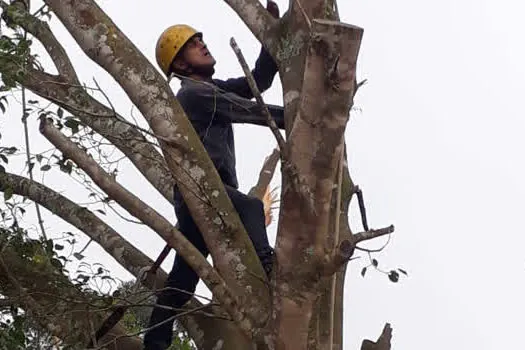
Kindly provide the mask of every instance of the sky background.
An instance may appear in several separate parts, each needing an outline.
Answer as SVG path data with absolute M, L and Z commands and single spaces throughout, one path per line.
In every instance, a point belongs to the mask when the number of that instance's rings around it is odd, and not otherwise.
M 358 79 L 369 79 L 359 91 L 354 104 L 361 110 L 352 114 L 346 135 L 351 175 L 364 192 L 370 226 L 378 228 L 393 224 L 397 227 L 389 246 L 377 259 L 385 269 L 401 267 L 410 275 L 394 285 L 383 275 L 370 271 L 364 279 L 358 274 L 366 259 L 354 261 L 348 271 L 345 294 L 344 349 L 357 349 L 363 338 L 376 339 L 386 321 L 394 327 L 393 349 L 405 350 L 420 349 L 433 350 L 456 349 L 496 350 L 516 347 L 515 339 L 521 335 L 522 316 L 525 312 L 525 235 L 523 224 L 525 166 L 523 162 L 525 115 L 521 96 L 525 91 L 524 5 L 516 1 L 446 0 L 431 3 L 412 0 L 392 1 L 352 0 L 339 5 L 342 20 L 365 28 L 358 64 Z M 147 57 L 154 63 L 154 48 L 158 35 L 170 24 L 188 23 L 203 31 L 205 40 L 217 60 L 216 77 L 223 78 L 243 75 L 228 40 L 234 36 L 252 66 L 261 47 L 230 8 L 222 1 L 119 1 L 99 0 L 99 4 Z M 235 127 L 239 178 L 242 190 L 248 190 L 256 180 L 260 166 L 275 144 L 270 131 L 262 127 L 239 125 Z M 129 116 L 131 108 L 129 100 L 106 73 L 89 61 L 59 23 L 54 19 L 53 26 L 62 43 L 67 47 L 82 80 L 91 86 L 94 76 L 122 115 Z M 124 166 L 118 179 L 171 220 L 175 219 L 171 206 L 140 178 L 132 167 Z M 151 231 L 112 219 L 108 221 L 124 236 L 152 258 L 157 257 L 165 243 Z M 23 135 L 16 103 L 8 114 L 0 118 L 1 145 L 21 144 Z M 90 262 L 102 262 L 123 280 L 131 276 L 121 268 L 95 244 L 86 251 Z M 45 183 L 73 197 L 79 187 L 57 170 L 46 175 Z M 51 146 L 38 134 L 36 116 L 30 120 L 33 152 Z M 282 104 L 282 90 L 278 79 L 264 97 L 268 103 Z M 46 226 L 56 232 L 69 227 L 47 215 Z M 354 204 L 351 225 L 356 231 L 360 229 Z M 276 240 L 274 223 L 269 230 L 271 241 Z M 284 13 L 289 1 L 277 0 Z M 162 267 L 169 271 L 174 253 Z M 379 247 L 385 240 L 377 240 L 368 246 Z M 198 292 L 207 294 L 201 282 Z M 30 212 L 25 223 L 34 222 Z M 279 186 L 278 174 L 272 184 Z M 16 172 L 16 163 L 9 169 Z

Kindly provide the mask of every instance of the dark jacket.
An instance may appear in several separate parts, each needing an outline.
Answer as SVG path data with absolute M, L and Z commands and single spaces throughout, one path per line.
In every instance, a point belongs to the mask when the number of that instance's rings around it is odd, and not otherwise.
M 204 145 L 223 182 L 231 187 L 238 188 L 238 183 L 235 166 L 235 150 L 232 123 L 248 123 L 267 126 L 266 118 L 257 102 L 250 100 L 254 97 L 246 79 L 242 77 L 225 80 L 215 79 L 211 82 L 194 81 L 188 78 L 182 78 L 181 89 L 177 92 L 177 97 L 185 112 Z M 260 55 L 252 72 L 260 91 L 265 91 L 270 87 L 277 72 L 277 67 L 269 54 L 262 49 Z M 279 106 L 267 105 L 278 127 L 284 130 L 284 109 Z

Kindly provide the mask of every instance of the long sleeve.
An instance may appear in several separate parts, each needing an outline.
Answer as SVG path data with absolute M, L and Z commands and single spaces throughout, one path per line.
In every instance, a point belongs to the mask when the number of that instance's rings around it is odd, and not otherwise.
M 247 123 L 266 126 L 267 122 L 261 107 L 254 101 L 241 97 L 234 93 L 221 91 L 209 84 L 204 84 L 200 85 L 194 85 L 194 87 L 179 95 L 178 98 L 183 100 L 186 112 L 194 122 L 208 123 L 213 120 L 235 123 Z M 268 104 L 267 106 L 273 118 L 280 129 L 284 129 L 284 110 L 282 107 Z
M 269 53 L 263 48 L 262 48 L 259 56 L 256 62 L 255 67 L 252 71 L 252 74 L 256 82 L 258 89 L 262 92 L 266 91 L 271 85 L 278 70 L 278 68 L 275 62 Z M 246 78 L 244 77 L 237 78 L 233 78 L 224 80 L 215 79 L 214 82 L 218 87 L 226 91 L 234 93 L 244 98 L 251 99 L 254 97 L 252 93 Z

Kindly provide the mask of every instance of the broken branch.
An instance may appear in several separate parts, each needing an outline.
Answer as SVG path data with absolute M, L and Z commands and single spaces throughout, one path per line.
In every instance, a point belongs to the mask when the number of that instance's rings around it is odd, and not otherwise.
M 257 183 L 249 191 L 248 195 L 256 197 L 262 199 L 267 188 L 272 178 L 276 168 L 279 158 L 279 149 L 274 149 L 272 153 L 266 158 L 264 163 L 261 169 Z

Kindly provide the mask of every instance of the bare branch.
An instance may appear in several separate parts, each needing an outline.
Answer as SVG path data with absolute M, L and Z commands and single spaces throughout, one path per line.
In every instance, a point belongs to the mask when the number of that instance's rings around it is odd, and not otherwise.
M 121 265 L 133 275 L 138 278 L 142 270 L 150 266 L 154 262 L 127 241 L 108 225 L 87 209 L 79 206 L 75 203 L 64 196 L 39 183 L 17 175 L 7 173 L 0 176 L 0 191 L 4 191 L 8 188 L 12 189 L 14 194 L 26 197 L 48 209 L 50 211 L 83 232 L 95 241 Z M 150 289 L 155 285 L 162 285 L 167 277 L 166 272 L 161 272 L 157 274 L 157 281 L 149 280 L 145 283 Z
M 186 237 L 157 212 L 137 197 L 120 185 L 95 162 L 89 155 L 79 148 L 52 125 L 52 121 L 41 119 L 40 132 L 68 158 L 74 161 L 79 167 L 83 169 L 98 186 L 132 215 L 139 219 L 156 232 L 178 252 L 199 276 L 212 292 L 214 296 L 238 323 L 240 327 L 252 327 L 249 320 L 239 307 L 237 298 L 228 287 L 222 278 L 201 253 L 188 241 Z
M 167 166 L 163 157 L 147 139 L 134 126 L 112 110 L 102 104 L 86 92 L 83 86 L 62 82 L 59 77 L 28 68 L 26 74 L 19 78 L 19 83 L 36 94 L 60 106 L 78 118 L 83 124 L 88 126 L 103 136 L 116 146 L 134 165 L 164 198 L 173 204 L 173 186 L 175 181 Z M 0 67 L 0 72 L 9 71 L 12 67 Z
M 394 227 L 392 224 L 391 226 L 384 228 L 375 230 L 371 230 L 355 234 L 353 237 L 354 244 L 356 244 L 360 242 L 373 239 L 381 236 L 390 234 L 394 232 Z
M 262 96 L 258 88 L 252 73 L 243 55 L 234 38 L 232 37 L 230 40 L 230 44 L 235 53 L 242 68 L 244 72 L 251 90 L 262 111 L 266 118 L 267 123 L 275 137 L 280 150 L 284 161 L 287 161 L 287 156 L 288 152 L 286 142 L 280 132 L 278 127 L 262 97 Z
M 277 49 L 277 36 L 273 34 L 277 28 L 279 21 L 273 17 L 264 7 L 259 0 L 224 0 L 237 14 L 255 36 L 263 45 L 266 49 L 276 57 L 275 53 Z
M 323 269 L 323 274 L 328 276 L 338 271 L 344 264 L 350 260 L 356 248 L 356 244 L 363 241 L 373 239 L 385 235 L 390 234 L 394 232 L 394 227 L 392 224 L 391 226 L 384 228 L 376 230 L 372 230 L 355 234 L 351 239 L 345 239 L 339 244 L 332 257 L 329 258 L 327 262 L 325 262 Z
M 5 12 L 9 14 L 9 19 L 13 21 L 13 23 L 21 27 L 31 34 L 40 41 L 52 60 L 60 76 L 70 82 L 76 84 L 80 84 L 74 68 L 65 50 L 53 33 L 47 23 L 30 14 L 20 2 L 16 2 L 11 6 L 4 1 L 0 1 L 0 6 Z M 10 11 L 6 11 L 9 7 Z

